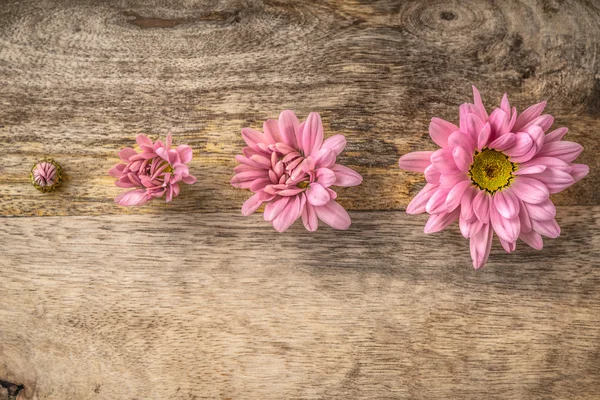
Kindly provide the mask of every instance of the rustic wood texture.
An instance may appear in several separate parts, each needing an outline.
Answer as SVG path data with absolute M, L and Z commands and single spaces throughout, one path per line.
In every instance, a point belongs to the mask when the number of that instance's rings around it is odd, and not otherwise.
M 135 212 L 238 210 L 249 193 L 230 187 L 234 157 L 243 147 L 240 131 L 243 126 L 261 127 L 263 121 L 290 107 L 304 119 L 310 110 L 322 113 L 327 134 L 344 133 L 349 142 L 340 162 L 357 169 L 366 178 L 360 187 L 341 190 L 340 202 L 349 209 L 376 210 L 403 209 L 420 187 L 421 177 L 397 170 L 398 156 L 415 149 L 435 149 L 426 132 L 430 117 L 439 116 L 457 121 L 458 105 L 471 99 L 471 83 L 479 86 L 488 105 L 496 106 L 505 90 L 519 110 L 542 99 L 548 99 L 548 109 L 556 118 L 556 125 L 571 127 L 570 138 L 583 144 L 586 150 L 579 159 L 592 167 L 586 185 L 578 185 L 555 198 L 559 205 L 597 205 L 592 188 L 600 184 L 600 160 L 593 155 L 600 151 L 596 133 L 600 130 L 600 57 L 600 5 L 596 2 L 512 1 L 340 2 L 245 2 L 237 1 L 177 2 L 3 1 L 0 13 L 0 139 L 3 151 L 0 165 L 1 215 L 83 215 L 131 212 L 113 204 L 112 199 L 119 191 L 106 171 L 118 161 L 117 150 L 132 144 L 140 131 L 157 138 L 172 128 L 177 142 L 190 144 L 196 152 L 191 168 L 200 182 L 185 189 L 177 202 L 169 206 L 156 202 Z M 63 190 L 46 196 L 43 205 L 29 183 L 27 171 L 34 162 L 49 154 L 64 165 L 67 181 Z
M 318 1 L 98 1 L 0 0 L 0 400 L 161 399 L 600 399 L 600 171 L 600 59 L 600 4 L 593 0 Z M 495 106 L 505 91 L 518 110 L 545 98 L 558 126 L 569 126 L 569 138 L 586 147 L 578 160 L 591 166 L 589 177 L 554 197 L 563 234 L 539 252 L 519 244 L 515 253 L 506 255 L 496 242 L 487 267 L 473 271 L 466 242 L 455 228 L 436 235 L 423 235 L 424 216 L 408 216 L 402 211 L 424 183 L 422 176 L 397 169 L 398 156 L 410 151 L 435 148 L 426 131 L 431 116 L 457 121 L 458 105 L 470 99 L 472 83 L 481 88 L 486 105 Z M 349 143 L 340 160 L 364 176 L 362 186 L 339 190 L 339 200 L 350 212 L 354 224 L 348 232 L 323 227 L 311 235 L 297 223 L 287 234 L 277 234 L 257 215 L 244 218 L 238 212 L 249 193 L 229 186 L 244 126 L 258 127 L 287 107 L 303 118 L 312 110 L 322 113 L 327 136 L 343 132 Z M 170 204 L 155 201 L 142 208 L 122 209 L 111 201 L 120 190 L 107 174 L 122 147 L 133 145 L 137 133 L 162 136 L 172 129 L 176 142 L 193 146 L 192 173 L 200 179 Z M 28 172 L 35 160 L 51 155 L 62 164 L 67 178 L 61 190 L 42 196 L 29 183 Z
M 492 262 L 479 272 L 471 269 L 467 246 L 456 228 L 436 235 L 422 235 L 424 216 L 414 217 L 397 212 L 353 212 L 354 226 L 346 233 L 324 228 L 313 235 L 296 225 L 285 236 L 238 214 L 146 215 L 7 219 L 0 227 L 0 244 L 10 241 L 1 258 L 0 377 L 23 385 L 23 399 L 192 399 L 196 398 L 311 399 L 597 399 L 600 395 L 600 271 L 596 262 L 600 257 L 600 207 L 563 207 L 559 212 L 565 237 L 548 241 L 543 253 L 519 245 L 518 254 L 505 254 L 499 245 L 494 245 Z

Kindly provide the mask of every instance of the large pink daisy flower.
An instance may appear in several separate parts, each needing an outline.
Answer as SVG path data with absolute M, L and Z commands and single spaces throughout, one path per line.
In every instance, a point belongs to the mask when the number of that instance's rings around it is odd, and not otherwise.
M 538 103 L 518 114 L 515 108 L 511 108 L 506 94 L 502 97 L 501 105 L 489 115 L 483 105 L 479 92 L 473 86 L 474 104 L 466 103 L 460 106 L 460 127 L 439 118 L 433 118 L 429 127 L 430 137 L 442 148 L 436 151 L 413 152 L 402 156 L 399 161 L 400 167 L 405 170 L 424 173 L 428 183 L 406 208 L 409 214 L 429 213 L 430 217 L 425 226 L 425 233 L 439 232 L 458 219 L 461 233 L 470 240 L 470 249 L 474 267 L 479 268 L 487 262 L 494 231 L 507 253 L 515 250 L 517 238 L 536 249 L 542 249 L 542 236 L 554 238 L 560 235 L 560 229 L 555 219 L 556 209 L 548 195 L 562 191 L 588 174 L 588 165 L 572 163 L 584 149 L 579 144 L 562 140 L 568 129 L 560 128 L 546 134 L 555 119 L 549 114 L 541 114 L 547 102 Z
M 242 214 L 247 216 L 255 212 L 263 203 L 267 203 L 264 210 L 264 219 L 272 224 L 277 231 L 282 232 L 288 229 L 300 216 L 307 230 L 316 231 L 319 219 L 333 228 L 343 230 L 348 229 L 351 223 L 350 217 L 344 208 L 335 201 L 337 195 L 332 186 L 348 187 L 358 185 L 363 181 L 361 175 L 351 169 L 336 163 L 336 158 L 343 150 L 346 144 L 346 138 L 340 134 L 324 139 L 322 122 L 319 113 L 310 113 L 306 121 L 301 123 L 292 111 L 286 110 L 281 113 L 278 120 L 269 119 L 263 124 L 264 133 L 248 128 L 242 128 L 242 137 L 248 146 L 243 149 L 243 154 L 235 157 L 241 164 L 233 170 L 237 173 L 230 182 L 234 187 L 247 188 L 256 193 L 243 204 Z

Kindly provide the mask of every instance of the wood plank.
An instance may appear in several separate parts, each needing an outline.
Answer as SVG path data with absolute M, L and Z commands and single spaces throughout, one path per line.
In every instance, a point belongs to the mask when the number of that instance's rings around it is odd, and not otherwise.
M 559 207 L 557 218 L 563 229 L 561 238 L 547 241 L 541 253 L 520 244 L 514 254 L 505 254 L 495 242 L 490 263 L 479 272 L 471 269 L 467 243 L 455 228 L 441 234 L 423 235 L 424 216 L 409 216 L 401 212 L 352 212 L 353 227 L 345 233 L 324 228 L 310 235 L 298 223 L 285 235 L 276 234 L 261 218 L 212 213 L 78 217 L 5 218 L 0 225 L 0 380 L 24 385 L 20 399 L 198 399 L 202 398 L 403 399 L 597 399 L 600 395 L 600 245 L 600 207 Z
M 398 156 L 413 150 L 435 148 L 427 134 L 428 120 L 435 115 L 456 121 L 458 105 L 470 99 L 470 84 L 478 84 L 488 105 L 496 105 L 505 90 L 519 110 L 542 99 L 548 99 L 548 109 L 556 118 L 556 126 L 570 126 L 570 139 L 585 145 L 581 160 L 592 168 L 585 182 L 556 198 L 561 205 L 599 205 L 595 189 L 600 184 L 599 133 L 600 97 L 598 45 L 600 41 L 600 8 L 596 1 L 515 1 L 490 2 L 388 1 L 362 2 L 337 1 L 249 2 L 230 0 L 215 2 L 177 1 L 167 6 L 160 0 L 116 3 L 59 1 L 3 1 L 0 13 L 0 141 L 3 145 L 0 166 L 0 215 L 11 216 L 163 213 L 167 210 L 194 212 L 239 209 L 249 193 L 229 186 L 235 156 L 243 145 L 239 132 L 243 126 L 260 127 L 265 118 L 277 116 L 282 109 L 292 108 L 303 118 L 312 110 L 322 113 L 327 135 L 345 133 L 349 144 L 340 161 L 364 174 L 363 186 L 340 191 L 340 203 L 352 210 L 402 210 L 421 185 L 422 177 L 397 170 Z M 192 170 L 200 182 L 186 189 L 174 205 L 155 203 L 133 211 L 114 206 L 111 199 L 119 192 L 106 172 L 117 160 L 117 150 L 132 145 L 138 132 L 163 137 L 172 128 L 178 143 L 188 143 L 196 150 Z M 63 164 L 68 179 L 62 191 L 40 197 L 28 182 L 28 170 L 34 161 L 50 154 Z

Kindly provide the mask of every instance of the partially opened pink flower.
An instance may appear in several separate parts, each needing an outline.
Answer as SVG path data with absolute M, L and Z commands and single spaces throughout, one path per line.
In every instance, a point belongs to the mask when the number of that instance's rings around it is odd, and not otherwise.
M 248 128 L 242 128 L 242 136 L 247 145 L 236 158 L 241 164 L 234 169 L 236 174 L 230 182 L 234 187 L 251 189 L 255 194 L 246 201 L 242 208 L 242 215 L 249 215 L 255 212 L 263 203 L 267 203 L 264 212 L 264 219 L 272 224 L 277 231 L 282 232 L 288 229 L 300 216 L 307 230 L 316 231 L 319 219 L 333 228 L 344 230 L 349 228 L 351 221 L 345 209 L 335 201 L 337 195 L 332 186 L 348 187 L 358 185 L 362 182 L 362 177 L 356 171 L 336 163 L 336 158 L 343 150 L 346 144 L 346 138 L 340 134 L 324 139 L 322 122 L 319 113 L 310 113 L 306 121 L 301 123 L 292 111 L 286 110 L 281 113 L 278 120 L 268 119 L 263 126 L 264 133 Z
M 182 145 L 172 148 L 172 134 L 168 133 L 165 144 L 159 140 L 154 143 L 146 136 L 141 134 L 137 136 L 136 140 L 140 148 L 140 152 L 130 148 L 125 148 L 120 151 L 119 155 L 123 163 L 118 164 L 109 171 L 110 175 L 117 178 L 115 185 L 124 188 L 134 188 L 132 190 L 121 193 L 114 200 L 119 204 L 125 206 L 144 205 L 148 200 L 166 195 L 166 201 L 169 202 L 180 193 L 179 183 L 193 184 L 197 179 L 189 173 L 188 163 L 192 160 L 192 149 L 186 145 Z
M 433 118 L 429 128 L 430 137 L 442 148 L 436 151 L 425 151 L 406 154 L 400 158 L 399 164 L 402 169 L 424 173 L 428 183 L 406 208 L 409 214 L 429 213 L 430 217 L 425 227 L 425 233 L 439 232 L 458 219 L 461 233 L 470 240 L 470 249 L 474 267 L 479 269 L 488 259 L 494 231 L 507 253 L 515 250 L 517 238 L 536 249 L 542 249 L 542 236 L 554 238 L 560 235 L 560 229 L 555 219 L 556 209 L 548 195 L 562 191 L 587 175 L 589 171 L 588 165 L 572 163 L 584 149 L 579 144 L 562 140 L 568 128 L 560 128 L 546 134 L 555 119 L 549 114 L 542 115 L 546 102 L 537 103 L 518 114 L 515 108 L 511 108 L 506 93 L 499 106 L 489 116 L 483 105 L 479 92 L 473 86 L 474 104 L 466 103 L 460 106 L 460 127 L 439 118 Z

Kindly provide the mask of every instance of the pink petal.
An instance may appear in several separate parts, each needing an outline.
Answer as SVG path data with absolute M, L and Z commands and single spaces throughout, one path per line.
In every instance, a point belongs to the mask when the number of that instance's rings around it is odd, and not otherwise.
M 484 224 L 477 234 L 471 237 L 470 242 L 470 251 L 473 263 L 474 268 L 478 269 L 483 266 L 487 262 L 489 255 L 491 247 L 493 232 L 489 224 Z
M 242 129 L 242 137 L 248 146 L 256 150 L 259 150 L 257 144 L 266 142 L 264 137 L 262 133 L 256 130 L 247 127 Z
M 334 164 L 336 160 L 336 156 L 334 152 L 330 149 L 326 148 L 322 148 L 311 156 L 314 160 L 315 168 L 331 168 Z
M 459 171 L 454 161 L 452 153 L 452 149 L 448 148 L 442 148 L 432 153 L 430 159 L 435 168 L 447 174 Z
M 324 187 L 329 187 L 333 185 L 336 181 L 336 174 L 333 169 L 323 168 L 318 168 L 320 169 L 316 170 L 316 174 L 317 182 L 319 183 Z
M 461 199 L 461 217 L 467 221 L 471 221 L 477 218 L 474 212 L 472 204 L 475 196 L 477 192 L 476 188 L 472 186 L 468 186 L 463 195 Z
M 180 145 L 178 146 L 177 146 L 176 150 L 179 155 L 181 162 L 181 163 L 185 164 L 189 163 L 192 159 L 193 155 L 193 152 L 190 146 L 186 145 Z
M 454 161 L 456 165 L 460 171 L 468 171 L 473 161 L 473 153 L 461 147 L 455 147 L 452 152 Z
M 329 202 L 330 198 L 329 194 L 325 188 L 317 182 L 313 182 L 307 187 L 306 194 L 308 202 L 314 206 L 322 206 Z
M 304 150 L 305 156 L 311 155 L 319 150 L 323 142 L 323 130 L 322 121 L 320 115 L 315 112 L 311 112 L 306 120 L 305 125 L 302 131 L 302 135 L 298 137 L 298 141 L 300 148 Z
M 541 203 L 535 204 L 523 203 L 527 209 L 527 212 L 530 218 L 541 221 L 553 219 L 556 215 L 556 209 L 552 201 L 549 199 Z
M 472 203 L 473 209 L 476 216 L 481 221 L 485 224 L 489 224 L 489 219 L 491 198 L 489 194 L 483 190 L 479 190 L 475 196 Z
M 244 203 L 241 210 L 242 215 L 247 216 L 251 215 L 252 214 L 261 206 L 263 202 L 260 198 L 260 194 L 256 193 L 251 197 L 247 200 Z
M 302 213 L 302 220 L 304 225 L 307 230 L 312 232 L 317 230 L 318 226 L 318 218 L 314 207 L 309 203 L 307 203 Z
M 272 222 L 273 227 L 280 233 L 286 231 L 300 216 L 302 212 L 301 205 L 301 201 L 299 196 L 291 198 L 291 199 L 286 206 L 276 218 Z
M 574 180 L 574 182 L 577 182 L 587 176 L 589 172 L 589 166 L 588 166 L 584 164 L 572 164 L 572 169 L 571 174 Z
M 123 171 L 126 165 L 124 164 L 117 164 L 117 165 L 110 169 L 109 172 L 110 175 L 116 178 L 120 178 L 123 174 Z
M 408 205 L 406 210 L 407 214 L 419 214 L 425 212 L 425 208 L 427 203 L 431 197 L 436 191 L 438 189 L 438 185 L 426 184 L 416 196 L 412 200 Z
M 283 141 L 279 132 L 278 121 L 273 119 L 267 119 L 263 124 L 263 128 L 265 140 L 266 143 L 272 144 L 277 143 Z
M 293 148 L 297 148 L 297 141 L 296 136 L 300 123 L 297 117 L 293 112 L 289 110 L 284 110 L 280 115 L 278 120 L 278 124 L 279 130 L 283 143 Z
M 466 132 L 471 140 L 476 140 L 479 136 L 480 133 L 484 126 L 484 121 L 480 117 L 475 114 L 467 114 L 466 120 L 467 124 L 466 128 Z
M 571 172 L 572 168 L 569 164 L 562 160 L 554 157 L 540 157 L 538 156 L 526 162 L 519 165 L 519 169 L 527 168 L 531 166 L 540 165 L 545 166 L 549 168 L 559 169 L 566 172 Z
M 258 170 L 260 170 L 269 169 L 262 164 L 261 164 L 245 156 L 241 155 L 236 155 L 235 158 L 238 162 L 242 163 L 242 164 L 250 166 Z M 253 155 L 249 156 L 252 157 Z
M 516 141 L 516 136 L 513 132 L 509 132 L 494 140 L 488 147 L 494 149 L 501 151 L 508 149 L 515 145 Z
M 523 201 L 519 200 L 519 218 L 521 226 L 521 232 L 530 232 L 532 229 L 531 223 L 531 219 L 527 210 L 527 206 L 526 205 L 530 203 L 524 203 Z
M 457 208 L 461 204 L 461 200 L 467 188 L 470 187 L 471 183 L 468 179 L 459 183 L 452 188 L 448 194 L 445 201 L 446 212 L 450 212 Z
M 508 219 L 499 214 L 495 207 L 490 207 L 490 218 L 491 224 L 498 237 L 508 242 L 514 242 L 517 240 L 520 233 L 520 221 L 518 217 L 510 219 Z
M 492 133 L 491 138 L 492 140 L 499 137 L 504 134 L 508 132 L 508 127 L 510 120 L 507 113 L 500 109 L 501 108 L 496 108 L 489 117 L 489 121 L 491 128 Z
M 508 219 L 511 219 L 517 217 L 519 212 L 519 202 L 517 197 L 511 192 L 510 188 L 506 188 L 495 193 L 492 197 L 493 205 L 497 210 L 499 214 Z
M 506 115 L 510 116 L 511 113 L 510 104 L 509 102 L 507 93 L 504 93 L 504 94 L 501 100 L 501 104 L 500 106 L 501 110 L 505 112 L 507 114 Z
M 134 149 L 130 148 L 123 148 L 118 154 L 122 161 L 128 162 L 130 161 L 129 158 L 133 156 L 137 155 L 137 153 Z
M 544 131 L 538 126 L 536 125 L 532 125 L 534 126 L 527 127 L 525 131 L 532 139 L 538 151 L 541 149 L 544 143 L 545 137 Z
M 468 174 L 465 172 L 460 172 L 446 174 L 442 174 L 440 177 L 440 186 L 445 188 L 449 190 L 457 184 L 465 180 L 469 180 Z
M 258 154 L 255 154 L 250 157 L 250 159 L 261 166 L 261 169 L 270 169 L 272 165 L 271 164 L 271 160 L 268 158 L 262 155 Z
M 428 183 L 437 184 L 439 184 L 440 180 L 441 173 L 432 165 L 430 165 L 424 170 L 425 177 Z
M 304 188 L 292 187 L 293 188 L 284 189 L 276 193 L 280 196 L 294 196 L 305 191 L 305 189 Z
M 287 205 L 291 198 L 292 197 L 281 197 L 274 201 L 269 202 L 265 207 L 264 214 L 264 220 L 269 222 L 275 219 L 283 210 Z
M 399 164 L 400 168 L 407 171 L 418 172 L 423 173 L 427 167 L 431 164 L 430 158 L 433 153 L 432 151 L 422 151 L 418 152 L 414 152 L 403 155 L 399 160 Z
M 335 229 L 344 230 L 348 229 L 351 225 L 351 221 L 350 217 L 346 211 L 343 207 L 333 200 L 331 200 L 326 204 L 322 206 L 314 208 L 319 219 L 328 225 Z
M 549 192 L 547 187 L 540 181 L 532 178 L 521 176 L 516 176 L 510 187 L 514 194 L 520 199 L 527 203 L 536 204 L 543 202 L 549 198 Z
M 469 221 L 465 219 L 461 216 L 459 219 L 459 225 L 461 233 L 465 238 L 470 238 L 479 232 L 484 225 L 480 220 L 476 219 Z
M 537 174 L 542 172 L 546 170 L 547 167 L 544 165 L 538 164 L 540 165 L 533 165 L 526 167 L 523 168 L 519 167 L 513 174 L 517 176 L 522 175 L 526 175 Z
M 230 184 L 235 187 L 239 187 L 240 184 L 244 182 L 254 181 L 256 179 L 265 179 L 269 177 L 267 171 L 261 170 L 260 171 L 256 170 L 257 171 L 250 171 L 242 172 L 237 174 L 230 180 Z
M 575 181 L 573 177 L 569 173 L 562 171 L 558 169 L 554 169 L 550 168 L 540 173 L 530 176 L 545 184 L 550 194 L 557 193 L 571 186 Z
M 560 228 L 555 219 L 552 219 L 543 221 L 532 220 L 532 226 L 534 230 L 544 236 L 551 238 L 557 238 L 560 234 Z
M 519 131 L 527 124 L 535 119 L 540 116 L 544 109 L 546 105 L 546 101 L 544 101 L 531 106 L 522 112 L 518 117 L 513 128 L 514 131 Z
M 543 247 L 543 241 L 541 235 L 535 231 L 532 231 L 528 232 L 521 232 L 521 233 L 519 237 L 520 239 L 531 247 L 537 250 L 541 250 Z
M 458 131 L 459 129 L 457 126 L 449 122 L 439 118 L 432 118 L 431 122 L 429 126 L 429 133 L 433 141 L 441 147 L 447 146 L 448 142 L 448 138 L 454 131 Z
M 424 228 L 424 231 L 426 234 L 438 232 L 444 229 L 458 219 L 460 213 L 458 209 L 457 209 L 452 212 L 446 214 L 445 212 L 433 215 L 430 216 Z
M 553 123 L 554 122 L 554 118 L 550 115 L 549 114 L 545 114 L 538 117 L 528 123 L 523 127 L 520 129 L 524 130 L 530 127 L 530 126 L 535 125 L 539 126 L 544 132 L 548 130 Z
M 167 135 L 165 142 L 165 146 L 167 150 L 167 151 L 171 149 L 172 143 L 172 134 L 170 131 Z
M 499 239 L 501 244 L 505 251 L 509 253 L 513 252 L 516 248 L 516 242 L 507 242 L 502 239 Z
M 449 190 L 440 187 L 430 198 L 426 205 L 426 211 L 430 214 L 437 214 L 442 213 L 446 211 L 446 207 L 445 205 Z
M 321 148 L 326 148 L 330 149 L 334 152 L 336 156 L 340 154 L 344 149 L 347 143 L 345 136 L 340 134 L 336 134 L 324 140 Z
M 272 183 L 270 179 L 266 178 L 263 178 L 259 179 L 253 180 L 249 187 L 250 191 L 257 192 L 264 188 L 271 183 Z
M 475 108 L 477 113 L 480 117 L 484 121 L 488 119 L 488 114 L 482 102 L 482 100 L 479 92 L 475 86 L 472 86 L 474 101 Z
M 115 197 L 115 202 L 123 206 L 137 206 L 145 204 L 147 202 L 146 189 L 137 189 L 130 191 L 124 192 Z
M 513 145 L 505 149 L 504 148 L 504 153 L 509 156 L 514 156 L 515 157 L 524 155 L 528 153 L 534 145 L 532 138 L 526 133 L 522 132 L 518 132 L 515 136 L 515 140 Z
M 487 121 L 479 133 L 477 140 L 477 146 L 478 150 L 480 150 L 485 147 L 486 147 L 488 143 L 491 136 L 491 125 Z
M 582 152 L 583 148 L 580 144 L 574 142 L 564 141 L 558 141 L 544 144 L 538 154 L 539 157 L 553 157 L 558 158 L 568 163 L 574 161 L 579 155 Z
M 452 133 L 448 139 L 448 147 L 453 149 L 456 147 L 462 147 L 467 150 L 471 152 L 475 149 L 476 146 L 475 141 L 472 137 L 465 133 L 460 131 L 457 131 Z M 468 115 L 473 115 L 472 113 Z
M 561 127 L 545 135 L 544 143 L 547 143 L 554 142 L 562 140 L 565 135 L 567 134 L 568 130 L 569 129 L 565 127 Z
M 296 149 L 284 143 L 280 142 L 279 142 L 275 144 L 275 147 L 277 151 L 285 155 L 287 155 L 291 153 L 297 153 Z
M 152 140 L 147 137 L 147 136 L 142 134 L 138 134 L 136 137 L 136 141 L 137 143 L 140 147 L 145 146 L 153 147 L 153 143 Z
M 347 167 L 338 164 L 334 164 L 331 169 L 335 174 L 336 179 L 334 185 L 343 187 L 347 187 L 356 186 L 361 184 L 363 179 L 361 175 L 357 172 Z

